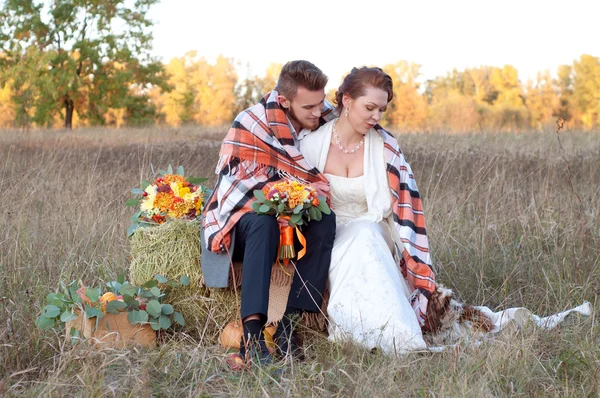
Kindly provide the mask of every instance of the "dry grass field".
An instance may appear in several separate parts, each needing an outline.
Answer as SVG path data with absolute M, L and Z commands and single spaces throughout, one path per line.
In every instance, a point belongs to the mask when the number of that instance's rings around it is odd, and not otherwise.
M 463 301 L 496 309 L 524 305 L 542 316 L 590 301 L 596 314 L 547 332 L 533 327 L 500 335 L 495 341 L 476 345 L 465 342 L 441 353 L 421 353 L 395 358 L 367 352 L 349 344 L 334 345 L 321 335 L 312 335 L 305 363 L 295 363 L 274 374 L 260 370 L 233 372 L 225 365 L 225 353 L 214 344 L 214 336 L 200 338 L 193 333 L 163 334 L 161 346 L 153 351 L 136 348 L 94 350 L 82 345 L 65 344 L 62 330 L 42 332 L 33 325 L 48 292 L 58 287 L 60 280 L 80 279 L 90 284 L 111 280 L 128 268 L 129 244 L 125 233 L 133 210 L 124 206 L 130 190 L 150 175 L 150 163 L 157 169 L 182 164 L 188 174 L 211 177 L 209 185 L 214 183 L 213 171 L 223 130 L 208 131 L 190 127 L 179 129 L 102 130 L 0 132 L 0 396 L 102 397 L 231 396 L 595 396 L 600 395 L 600 327 L 597 321 L 600 287 L 600 134 L 561 131 L 559 144 L 556 132 L 528 134 L 401 135 L 398 140 L 417 178 L 426 210 L 429 237 L 438 280 L 455 290 Z

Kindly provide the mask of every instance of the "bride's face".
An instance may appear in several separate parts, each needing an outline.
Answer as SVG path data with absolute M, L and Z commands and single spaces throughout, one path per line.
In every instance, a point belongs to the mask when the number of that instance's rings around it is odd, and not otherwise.
M 364 135 L 379 122 L 387 107 L 388 101 L 388 96 L 387 92 L 379 88 L 367 87 L 365 95 L 352 99 L 344 95 L 344 104 L 348 109 L 348 120 L 356 132 Z

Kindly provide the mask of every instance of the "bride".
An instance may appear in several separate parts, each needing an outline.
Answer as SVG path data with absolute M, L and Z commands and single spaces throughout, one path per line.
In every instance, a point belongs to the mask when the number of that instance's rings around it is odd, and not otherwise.
M 336 215 L 336 232 L 329 273 L 329 298 L 327 309 L 329 320 L 329 339 L 337 341 L 350 340 L 369 349 L 377 347 L 390 354 L 427 349 L 421 330 L 430 327 L 432 320 L 442 316 L 451 320 L 461 312 L 461 304 L 453 303 L 448 290 L 436 285 L 429 252 L 422 205 L 411 169 L 400 150 L 394 137 L 377 124 L 393 96 L 393 79 L 379 68 L 353 68 L 336 93 L 337 110 L 340 117 L 325 124 L 313 132 L 303 131 L 300 149 L 306 160 L 326 175 L 331 186 L 331 206 Z M 495 313 L 486 307 L 473 307 L 489 322 L 487 331 L 495 333 L 512 323 L 519 326 L 531 321 L 543 328 L 552 329 L 574 311 L 589 316 L 592 311 L 589 301 L 579 306 L 541 319 L 525 308 L 512 308 Z M 446 307 L 442 312 L 439 308 L 427 318 L 428 299 L 436 309 L 442 301 Z M 462 331 L 450 323 L 452 334 Z
M 420 331 L 426 316 L 428 298 L 435 289 L 421 200 L 410 168 L 399 148 L 396 139 L 377 124 L 393 96 L 392 78 L 379 68 L 353 68 L 335 94 L 339 117 L 327 123 L 301 140 L 300 147 L 305 158 L 328 177 L 331 187 L 331 206 L 336 215 L 337 227 L 329 275 L 329 288 L 330 294 L 327 310 L 329 318 L 329 335 L 332 340 L 351 340 L 368 348 L 380 348 L 387 353 L 398 353 L 427 348 Z

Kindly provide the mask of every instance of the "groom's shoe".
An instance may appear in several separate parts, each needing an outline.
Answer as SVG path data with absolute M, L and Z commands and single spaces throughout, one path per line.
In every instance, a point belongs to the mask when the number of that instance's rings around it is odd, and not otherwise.
M 273 364 L 273 358 L 267 347 L 264 339 L 253 337 L 242 339 L 240 343 L 240 356 L 246 364 L 253 364 L 259 366 L 268 366 Z
M 284 316 L 279 323 L 275 335 L 275 343 L 278 355 L 283 359 L 287 359 L 299 361 L 304 361 L 305 357 L 298 337 L 296 329 L 300 316 L 296 313 L 291 315 L 284 315 Z

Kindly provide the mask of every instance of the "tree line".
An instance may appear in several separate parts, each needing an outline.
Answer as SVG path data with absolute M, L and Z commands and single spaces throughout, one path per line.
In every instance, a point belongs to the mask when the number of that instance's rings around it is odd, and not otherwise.
M 65 127 L 99 125 L 119 127 L 156 124 L 174 126 L 189 124 L 208 126 L 228 125 L 238 112 L 253 104 L 274 87 L 281 65 L 272 63 L 263 74 L 239 78 L 236 60 L 220 56 L 212 63 L 192 52 L 163 63 L 150 56 L 152 37 L 146 11 L 159 0 L 136 0 L 135 8 L 127 7 L 124 0 L 52 0 L 50 8 L 45 1 L 4 0 L 0 9 L 0 127 Z M 585 54 L 571 64 L 560 66 L 554 75 L 549 71 L 539 72 L 534 80 L 521 81 L 514 66 L 484 66 L 451 71 L 446 74 L 423 82 L 418 64 L 406 61 L 380 66 L 393 77 L 395 95 L 381 123 L 398 131 L 443 131 L 448 132 L 541 130 L 551 128 L 559 118 L 564 119 L 571 128 L 589 130 L 600 126 L 600 57 Z M 333 99 L 334 89 L 327 97 Z

